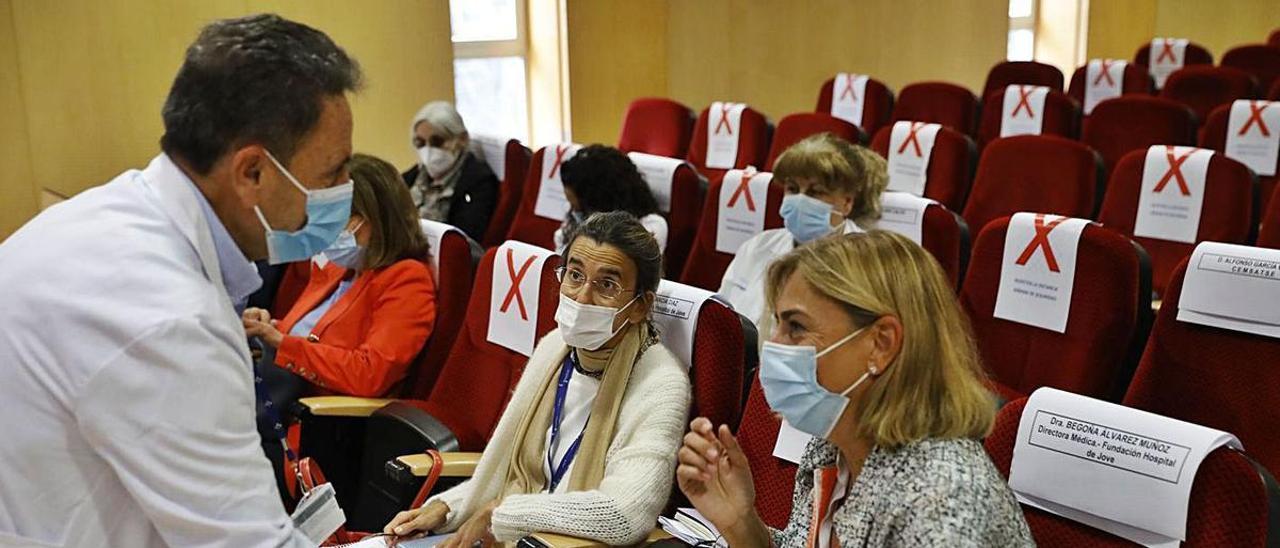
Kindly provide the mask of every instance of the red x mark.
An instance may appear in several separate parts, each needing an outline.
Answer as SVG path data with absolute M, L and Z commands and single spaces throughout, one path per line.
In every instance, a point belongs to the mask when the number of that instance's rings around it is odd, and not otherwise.
M 1270 137 L 1270 132 L 1262 117 L 1263 112 L 1270 106 L 1270 102 L 1260 101 L 1250 101 L 1249 106 L 1251 112 L 1248 119 L 1237 135 L 1243 136 L 1254 123 L 1256 121 L 1259 131 L 1263 137 Z
M 739 185 L 731 196 L 727 207 L 733 208 L 739 197 L 744 196 L 748 210 L 752 212 L 756 211 L 755 204 L 749 189 L 749 183 L 757 174 L 744 171 L 742 174 Z
M 1166 146 L 1166 155 L 1170 166 L 1168 171 L 1157 184 L 1153 192 L 1159 194 L 1171 180 L 1176 180 L 1180 191 L 1183 196 L 1190 196 L 1189 187 L 1180 169 L 1182 165 L 1195 151 L 1193 150 L 1179 157 L 1174 157 L 1174 146 Z
M 1163 62 L 1167 55 L 1169 63 L 1176 63 L 1176 57 L 1173 48 L 1173 40 L 1162 40 L 1162 49 L 1155 62 L 1159 63 Z
M 549 173 L 549 177 L 552 178 L 556 177 L 558 170 L 562 163 L 565 155 L 570 148 L 569 146 L 555 145 L 555 155 L 554 162 Z
M 910 122 L 909 133 L 897 151 L 899 155 L 903 154 L 909 144 L 913 146 L 916 157 L 923 158 L 922 149 L 917 137 L 918 130 L 927 124 L 923 122 Z
M 512 284 L 506 295 L 499 312 L 506 313 L 513 299 L 516 301 L 522 321 L 529 321 L 525 304 L 521 293 L 519 290 L 521 281 L 535 260 L 535 256 L 530 256 L 523 264 L 518 273 L 515 268 L 512 249 L 508 248 L 506 255 L 506 261 L 507 267 Z
M 1104 59 L 1100 61 L 1101 67 L 1100 72 L 1091 85 L 1098 86 L 1103 79 L 1107 80 L 1107 85 L 1113 87 L 1116 85 L 1109 72 L 1109 68 L 1114 64 L 1114 61 Z
M 1021 109 L 1025 106 L 1028 118 L 1034 119 L 1034 113 L 1030 104 L 1029 103 L 1029 95 L 1035 89 L 1031 86 L 1019 85 L 1018 88 L 1019 99 L 1010 117 L 1016 117 Z
M 718 135 L 722 127 L 724 128 L 727 134 L 732 135 L 732 130 L 730 122 L 728 118 L 728 114 L 732 109 L 734 105 L 725 103 L 720 106 L 720 118 L 718 122 L 714 133 Z
M 857 102 L 858 98 L 854 89 L 854 85 L 855 77 L 852 75 L 846 75 L 845 85 L 839 98 L 843 100 L 847 94 L 853 102 Z
M 1025 265 L 1035 252 L 1037 248 L 1043 248 L 1046 262 L 1049 270 L 1055 273 L 1061 272 L 1047 237 L 1051 231 L 1068 218 L 1062 217 L 1046 224 L 1044 214 L 1037 214 L 1034 221 L 1034 227 L 1035 233 L 1031 241 L 1015 262 L 1020 266 Z

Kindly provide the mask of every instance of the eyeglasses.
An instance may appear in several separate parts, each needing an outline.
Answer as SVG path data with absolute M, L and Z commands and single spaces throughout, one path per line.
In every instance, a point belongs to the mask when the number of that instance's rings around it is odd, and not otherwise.
M 556 277 L 563 287 L 575 292 L 588 283 L 594 286 L 595 292 L 602 297 L 610 300 L 618 298 L 621 294 L 633 292 L 635 290 L 627 290 L 615 281 L 611 279 L 589 279 L 585 273 L 576 268 L 569 268 L 561 266 L 554 270 Z

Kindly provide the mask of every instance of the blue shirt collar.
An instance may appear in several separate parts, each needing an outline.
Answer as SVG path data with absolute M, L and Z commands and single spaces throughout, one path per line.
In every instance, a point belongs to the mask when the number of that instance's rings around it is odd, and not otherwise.
M 259 289 L 263 283 L 256 266 L 247 258 L 233 239 L 207 199 L 191 179 L 166 155 L 162 155 L 163 161 L 170 163 L 173 169 L 190 188 L 210 229 L 224 288 L 238 312 L 242 312 L 250 295 Z

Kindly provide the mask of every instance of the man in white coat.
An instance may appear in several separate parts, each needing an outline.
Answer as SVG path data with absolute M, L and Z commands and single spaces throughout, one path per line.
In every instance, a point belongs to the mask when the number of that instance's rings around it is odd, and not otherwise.
M 315 546 L 296 530 L 284 510 L 255 426 L 254 376 L 238 307 L 261 283 L 251 260 L 288 261 L 328 245 L 347 222 L 350 194 L 346 164 L 351 154 L 351 115 L 346 96 L 360 85 L 360 68 L 322 32 L 271 14 L 210 23 L 189 49 L 163 108 L 162 152 L 143 171 L 131 170 L 39 215 L 0 246 L 0 464 L 0 546 Z

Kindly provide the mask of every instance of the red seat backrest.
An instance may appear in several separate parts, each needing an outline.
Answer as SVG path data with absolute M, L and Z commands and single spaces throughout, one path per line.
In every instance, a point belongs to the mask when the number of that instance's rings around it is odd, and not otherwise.
M 627 109 L 617 147 L 624 152 L 639 152 L 682 159 L 687 154 L 694 124 L 694 115 L 691 109 L 678 102 L 663 98 L 641 98 L 632 102 Z
M 754 326 L 721 301 L 712 298 L 702 301 L 696 324 L 690 326 L 689 321 L 692 311 L 680 295 L 689 296 L 689 287 L 664 279 L 653 312 L 653 318 L 663 342 L 673 354 L 682 359 L 687 356 L 693 395 L 691 417 L 707 417 L 715 425 L 726 424 L 732 429 L 737 428 L 743 406 L 745 370 L 754 368 L 754 364 L 747 364 L 748 344 L 754 357 L 757 338 Z M 668 330 L 678 330 L 683 333 L 679 338 Z M 680 291 L 673 297 L 668 291 Z M 676 344 L 685 344 L 685 348 L 676 348 Z M 692 348 L 686 345 L 692 340 Z
M 1188 509 L 1185 547 L 1264 546 L 1277 533 L 1269 530 L 1269 518 L 1275 504 L 1274 478 L 1244 453 L 1224 447 L 1211 452 L 1202 462 L 1196 474 L 1191 491 Z M 1072 520 L 1024 504 L 1022 508 L 1036 544 L 1042 548 L 1072 547 L 1135 547 L 1132 542 Z M 1027 402 L 1026 398 L 1006 404 L 998 413 L 992 433 L 984 440 L 985 447 L 996 468 L 1007 478 L 1010 472 L 1020 419 Z M 1098 490 L 1105 490 L 1108 486 L 1099 485 Z
M 966 135 L 972 136 L 976 130 L 978 99 L 967 89 L 958 85 L 944 82 L 922 82 L 905 86 L 899 94 L 892 118 L 894 122 L 904 120 L 937 123 L 956 130 Z
M 960 132 L 944 126 L 937 134 L 926 174 L 926 185 L 923 196 L 938 201 L 953 211 L 961 211 L 969 193 L 977 160 L 976 146 L 968 136 Z M 888 158 L 888 148 L 894 126 L 890 125 L 881 129 L 873 138 L 871 148 L 883 157 Z
M 1199 147 L 1215 150 L 1220 153 L 1224 153 L 1226 149 L 1226 141 L 1230 115 L 1231 104 L 1227 104 L 1214 109 L 1202 126 L 1199 135 Z M 1258 176 L 1259 188 L 1259 196 L 1265 201 L 1272 193 L 1280 176 L 1280 153 L 1275 156 L 1276 173 L 1269 176 Z
M 890 121 L 894 106 L 894 93 L 882 82 L 872 78 L 868 78 L 865 91 L 862 119 L 857 125 L 867 136 L 874 135 Z M 817 100 L 816 112 L 830 115 L 832 104 L 832 94 L 834 89 L 835 77 L 825 81 L 820 90 Z
M 457 436 L 461 451 L 482 451 L 528 361 L 527 356 L 487 340 L 493 285 L 493 268 L 506 268 L 506 264 L 496 261 L 500 246 L 486 252 L 478 267 L 465 322 L 441 371 L 435 386 L 427 400 L 415 404 L 447 426 Z M 540 288 L 537 309 L 529 312 L 536 316 L 536 339 L 540 339 L 556 326 L 554 318 L 560 294 L 554 271 L 562 262 L 557 254 L 545 259 L 541 271 L 529 271 L 526 275 L 539 276 Z
M 1257 242 L 1257 246 L 1262 247 L 1280 249 L 1280 185 L 1276 185 L 1276 187 L 1271 194 L 1261 220 Z
M 1187 261 L 1183 261 L 1174 271 L 1145 352 L 1123 402 L 1128 406 L 1230 432 L 1237 436 L 1251 455 L 1274 473 L 1280 468 L 1280 414 L 1273 411 L 1280 407 L 1280 370 L 1275 357 L 1280 356 L 1280 339 L 1179 321 L 1177 317 Z
M 1273 84 L 1267 94 L 1267 99 L 1273 101 L 1280 101 L 1280 77 Z
M 672 183 L 670 211 L 666 215 L 668 226 L 668 235 L 664 258 L 663 269 L 667 277 L 673 278 L 682 272 L 698 232 L 704 201 L 707 195 L 707 182 L 690 164 L 684 164 L 676 169 Z
M 1139 249 L 1125 236 L 1097 225 L 1089 225 L 1082 232 L 1079 240 L 1075 276 L 1066 331 L 1062 333 L 994 317 L 994 312 L 1003 264 L 1005 241 L 1011 219 L 1006 217 L 991 222 L 979 233 L 959 300 L 971 319 L 979 351 L 998 392 L 1008 398 L 1024 396 L 1044 385 L 1101 399 L 1116 400 L 1122 392 L 1140 348 L 1142 329 L 1149 314 L 1150 298 L 1149 270 Z
M 455 229 L 444 232 L 437 247 L 430 250 L 434 261 L 438 261 L 439 267 L 431 267 L 435 276 L 436 293 L 435 298 L 436 318 L 434 327 L 405 383 L 407 389 L 404 393 L 408 398 L 423 399 L 430 394 L 468 314 L 467 308 L 470 298 L 478 257 L 473 257 L 471 244 L 463 233 Z
M 1184 66 L 1197 65 L 1213 65 L 1213 56 L 1206 48 L 1199 44 L 1190 41 L 1185 49 Z M 1151 48 L 1151 43 L 1148 41 L 1141 46 L 1135 53 L 1133 64 L 1144 67 L 1149 67 Z
M 971 241 L 970 229 L 962 217 L 940 204 L 933 204 L 925 209 L 922 231 L 922 246 L 937 260 L 954 288 L 959 289 L 969 260 Z
M 784 117 L 778 124 L 767 159 L 764 165 L 763 171 L 771 171 L 779 155 L 791 146 L 807 137 L 825 132 L 829 132 L 851 143 L 861 144 L 866 141 L 858 126 L 824 113 L 798 113 Z
M 1059 91 L 1051 90 L 1045 98 L 1044 111 L 1042 120 L 1041 135 L 1055 135 L 1074 140 L 1078 134 L 1080 122 L 1080 107 L 1065 94 Z M 990 142 L 1000 138 L 1003 116 L 1003 104 L 1005 88 L 1000 88 L 989 93 L 985 96 L 978 133 L 978 145 L 981 150 Z M 1010 93 L 1017 93 L 1016 89 Z
M 718 291 L 725 271 L 735 255 L 716 251 L 717 227 L 720 207 L 719 200 L 722 183 L 722 179 L 715 179 L 709 185 L 697 234 L 680 278 L 680 282 L 712 291 Z M 779 181 L 772 181 L 769 186 L 764 219 L 764 229 L 782 228 L 783 224 L 779 211 L 784 191 Z
M 1257 80 L 1260 90 L 1268 90 L 1271 86 L 1280 76 L 1280 46 L 1271 46 L 1259 44 L 1237 46 L 1224 54 L 1220 62 L 1221 66 L 1241 69 L 1253 75 Z
M 786 527 L 792 507 L 794 484 L 798 465 L 772 455 L 781 423 L 767 403 L 759 379 L 755 375 L 746 403 L 737 437 L 751 470 L 756 498 L 755 509 L 766 525 L 780 530 Z
M 536 213 L 537 198 L 541 187 L 543 164 L 547 161 L 548 147 L 544 147 L 535 152 L 526 172 L 520 201 L 510 224 L 506 239 L 520 241 L 548 249 L 554 249 L 554 233 L 563 224 L 563 219 L 555 220 L 541 216 Z M 552 145 L 550 153 L 554 159 L 556 145 Z
M 1221 154 L 1214 154 L 1209 164 L 1205 182 L 1205 190 L 1196 241 L 1212 241 L 1244 244 L 1249 242 L 1256 222 L 1254 176 L 1246 166 Z M 1124 156 L 1110 177 L 1105 198 L 1098 219 L 1102 224 L 1135 240 L 1148 252 L 1152 260 L 1153 288 L 1157 294 L 1163 295 L 1170 276 L 1176 266 L 1192 253 L 1196 244 L 1151 238 L 1133 236 L 1147 150 L 1136 150 Z
M 773 126 L 764 115 L 749 106 L 743 110 L 740 122 L 740 131 L 737 154 L 734 169 L 741 169 L 751 165 L 760 169 L 767 159 L 773 131 Z M 697 119 L 686 159 L 691 162 L 698 171 L 711 181 L 720 180 L 728 170 L 706 167 L 708 140 L 708 126 L 711 114 L 709 107 L 702 110 Z
M 1063 91 L 1064 77 L 1062 72 L 1055 66 L 1034 61 L 1005 61 L 996 64 L 989 71 L 983 90 L 984 97 L 997 90 L 1002 90 L 1007 86 L 1016 84 L 1045 86 L 1059 92 Z
M 962 214 L 970 227 L 979 232 L 992 220 L 1021 211 L 1034 211 L 1080 218 L 1092 218 L 1102 185 L 1101 165 L 1096 153 L 1081 143 L 1059 137 L 1023 135 L 994 140 L 983 152 L 974 181 L 971 196 Z
M 499 198 L 487 229 L 481 243 L 486 248 L 500 245 L 506 238 L 513 217 L 520 202 L 526 175 L 531 159 L 532 152 L 516 139 L 509 139 L 506 145 L 505 152 L 504 173 L 498 174 L 502 179 L 499 188 Z
M 1280 28 L 1277 28 L 1270 33 L 1267 41 L 1267 45 L 1273 47 L 1280 47 Z
M 1084 120 L 1080 140 L 1101 154 L 1105 169 L 1108 175 L 1120 157 L 1133 150 L 1144 149 L 1155 144 L 1192 146 L 1195 141 L 1196 122 L 1194 113 L 1186 106 L 1167 99 L 1134 95 L 1125 95 L 1103 101 L 1096 106 L 1092 114 Z
M 1134 94 L 1147 95 L 1151 94 L 1154 85 L 1151 77 L 1145 67 L 1129 63 L 1125 67 L 1122 78 L 1121 87 L 1122 94 Z M 1084 105 L 1086 84 L 1087 66 L 1081 66 L 1074 71 L 1069 84 L 1068 95 L 1079 104 Z
M 1187 66 L 1172 73 L 1158 96 L 1180 102 L 1191 108 L 1199 121 L 1205 120 L 1213 109 L 1224 104 L 1229 104 L 1234 100 L 1254 97 L 1257 93 L 1257 83 L 1255 78 L 1245 71 L 1229 67 L 1197 66 Z

